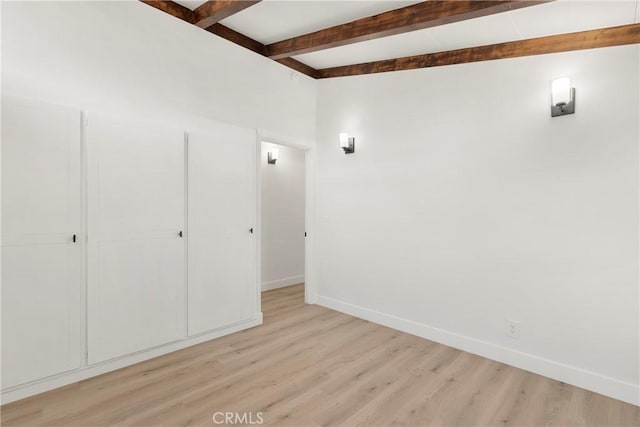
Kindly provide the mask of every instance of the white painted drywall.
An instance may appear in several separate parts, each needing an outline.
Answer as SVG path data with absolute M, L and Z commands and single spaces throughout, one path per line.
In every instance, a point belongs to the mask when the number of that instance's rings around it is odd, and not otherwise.
M 137 1 L 95 2 L 3 2 L 1 6 L 2 66 L 2 94 L 74 106 L 89 112 L 89 130 L 95 113 L 111 113 L 149 123 L 161 122 L 182 129 L 224 132 L 229 127 L 222 122 L 256 130 L 263 135 L 275 135 L 283 140 L 292 140 L 303 146 L 312 146 L 315 139 L 315 103 L 316 84 L 314 80 Z M 120 360 L 97 368 L 91 367 L 33 384 L 2 395 L 3 403 L 86 378 L 99 372 L 122 366 Z M 229 333 L 247 326 L 262 323 L 262 313 L 257 313 L 254 319 L 224 329 L 221 333 Z M 164 346 L 141 354 L 147 356 L 165 351 Z
M 316 213 L 318 302 L 630 401 L 638 401 L 639 354 L 638 215 L 639 74 L 639 46 L 628 46 L 410 71 L 319 81 L 318 90 Z M 550 80 L 569 75 L 577 92 L 576 115 L 550 118 Z M 338 145 L 338 133 L 346 130 L 356 137 L 356 154 L 344 155 Z M 518 341 L 505 335 L 507 318 L 519 321 L 521 337 Z
M 304 282 L 305 256 L 305 151 L 281 145 L 263 142 L 261 149 L 261 174 L 262 236 L 261 259 L 262 269 L 262 289 L 267 290 Z M 267 163 L 267 153 L 276 148 L 280 154 L 275 166 Z
M 315 81 L 301 74 L 138 1 L 94 2 L 2 2 L 2 88 L 4 93 L 69 105 L 92 111 L 144 116 L 193 128 L 209 120 L 216 120 L 275 134 L 311 146 L 315 137 Z
M 638 46 L 630 46 L 324 81 L 318 83 L 318 141 L 315 197 L 315 276 L 319 282 L 319 301 L 409 329 L 511 363 L 628 400 L 637 399 L 638 381 Z M 105 112 L 165 117 L 177 124 L 218 120 L 279 135 L 282 139 L 312 145 L 316 132 L 316 82 L 275 63 L 138 2 L 2 2 L 2 92 Z M 573 117 L 549 118 L 549 80 L 564 75 L 572 76 L 577 90 L 577 112 Z M 338 147 L 337 134 L 344 129 L 356 135 L 356 154 L 345 156 Z M 504 334 L 507 317 L 521 321 L 521 339 L 515 342 Z

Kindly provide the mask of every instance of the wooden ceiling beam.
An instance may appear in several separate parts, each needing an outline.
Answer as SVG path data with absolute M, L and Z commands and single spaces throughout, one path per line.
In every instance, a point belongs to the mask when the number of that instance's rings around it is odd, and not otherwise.
M 554 53 L 640 43 L 640 23 L 621 26 L 557 35 L 489 45 L 393 59 L 322 69 L 318 70 L 318 78 L 330 78 L 415 69 L 449 65 L 483 61 Z
M 209 32 L 266 57 L 267 51 L 265 45 L 249 37 L 219 23 L 216 23 L 204 29 Z M 197 19 L 195 12 L 170 0 L 139 0 L 142 2 L 173 16 L 189 23 L 195 24 Z M 276 61 L 294 70 L 307 75 L 315 79 L 318 78 L 317 70 L 292 58 L 284 58 L 286 59 Z M 252 4 L 258 3 L 253 1 Z
M 267 51 L 265 45 L 249 37 L 223 25 L 218 23 L 206 29 L 206 30 L 263 56 L 267 57 Z M 275 61 L 315 79 L 318 78 L 317 70 L 292 58 L 285 58 Z
M 210 0 L 193 10 L 194 19 L 193 23 L 201 28 L 207 28 L 226 18 L 260 2 L 260 0 Z
M 290 68 L 303 73 L 313 78 L 330 78 L 432 67 L 535 55 L 640 43 L 640 23 L 621 26 L 557 35 L 442 52 L 329 68 L 317 70 L 292 58 L 281 58 L 276 61 Z M 268 47 L 261 43 L 218 23 L 207 28 L 208 31 L 264 56 L 269 56 Z M 193 24 L 196 18 L 193 11 L 170 0 L 141 0 L 142 2 L 189 23 Z M 482 3 L 478 0 L 473 3 Z
M 549 2 L 547 1 L 504 0 L 491 1 L 476 0 L 430 0 L 361 19 L 292 38 L 267 45 L 270 59 L 278 59 L 345 45 L 404 33 L 490 15 Z
M 216 35 L 243 47 L 264 56 L 266 56 L 267 51 L 265 45 L 247 36 L 221 24 L 218 23 L 206 28 L 206 31 L 210 32 Z
M 318 79 L 319 75 L 318 74 L 318 70 L 293 58 L 282 58 L 275 61 L 290 68 L 300 72 L 306 75 L 315 79 Z
M 194 23 L 194 15 L 192 10 L 177 3 L 173 1 L 167 0 L 140 0 L 141 2 L 153 7 L 164 12 L 189 23 Z

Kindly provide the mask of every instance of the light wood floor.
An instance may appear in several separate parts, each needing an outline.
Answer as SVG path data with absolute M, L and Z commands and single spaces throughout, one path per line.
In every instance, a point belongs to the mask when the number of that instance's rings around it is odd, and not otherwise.
M 213 425 L 212 413 L 231 411 L 251 413 L 253 422 L 258 421 L 258 412 L 263 412 L 264 425 L 303 426 L 379 426 L 402 425 L 429 426 L 540 426 L 547 425 L 640 426 L 640 408 L 496 362 L 320 307 L 303 305 L 303 287 L 298 285 L 263 293 L 264 325 L 17 402 L 2 407 L 2 426 L 96 426 L 109 425 L 162 426 Z

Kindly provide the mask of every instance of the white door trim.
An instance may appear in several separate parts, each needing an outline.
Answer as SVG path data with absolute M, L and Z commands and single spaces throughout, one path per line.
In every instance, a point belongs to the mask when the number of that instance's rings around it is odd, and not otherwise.
M 262 211 L 262 202 L 261 198 L 262 186 L 260 169 L 261 165 L 261 143 L 264 142 L 277 144 L 305 151 L 305 231 L 307 235 L 305 241 L 305 304 L 315 304 L 317 295 L 316 289 L 314 248 L 315 244 L 315 175 L 316 153 L 315 144 L 302 142 L 294 142 L 291 138 L 278 136 L 258 129 L 257 134 L 256 147 L 257 211 L 257 242 L 257 285 L 259 289 L 258 296 L 260 300 L 262 278 L 261 271 Z

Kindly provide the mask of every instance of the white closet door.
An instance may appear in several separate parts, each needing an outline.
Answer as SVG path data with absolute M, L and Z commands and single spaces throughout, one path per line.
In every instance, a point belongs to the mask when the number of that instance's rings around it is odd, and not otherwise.
M 256 258 L 256 237 L 249 229 L 255 228 L 256 209 L 255 174 L 255 160 L 256 156 L 255 133 L 250 130 L 230 128 L 215 134 L 189 134 L 188 142 L 189 164 L 189 267 L 188 306 L 189 334 L 193 335 L 248 319 L 255 315 L 257 309 Z
M 88 170 L 89 248 L 88 325 L 89 363 L 99 362 L 173 341 L 185 335 L 184 293 L 185 289 L 185 243 L 179 232 L 184 231 L 184 218 L 185 206 L 184 131 L 121 123 L 113 119 L 90 117 L 88 127 Z
M 81 112 L 75 109 L 17 100 L 3 100 L 2 107 L 2 389 L 77 368 L 81 365 L 81 243 L 80 140 Z

